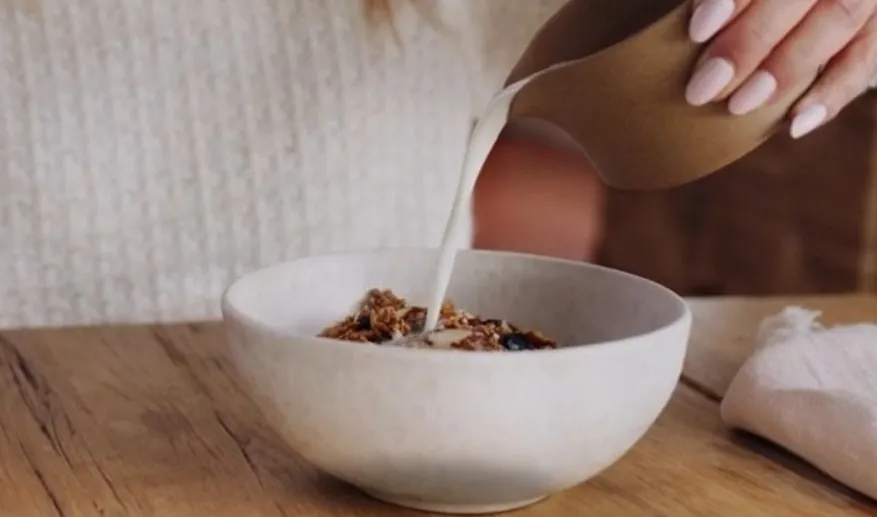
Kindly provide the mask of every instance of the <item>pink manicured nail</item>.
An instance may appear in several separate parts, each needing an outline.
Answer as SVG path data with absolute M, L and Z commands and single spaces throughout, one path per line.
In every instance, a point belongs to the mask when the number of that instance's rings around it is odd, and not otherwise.
M 695 72 L 686 89 L 685 96 L 687 102 L 694 106 L 702 106 L 715 99 L 730 83 L 733 79 L 735 72 L 733 64 L 725 58 L 711 58 L 702 64 Z
M 704 0 L 695 10 L 692 16 L 689 27 L 689 36 L 691 40 L 697 43 L 703 43 L 707 41 L 717 34 L 731 18 L 735 10 L 735 4 L 733 0 Z
M 826 106 L 821 104 L 816 104 L 807 107 L 798 113 L 794 118 L 791 125 L 790 131 L 791 137 L 797 139 L 802 137 L 816 129 L 824 123 L 828 115 L 828 111 Z
M 759 108 L 767 102 L 775 92 L 777 88 L 777 80 L 771 73 L 764 71 L 757 71 L 743 84 L 731 98 L 728 106 L 731 113 L 735 115 L 744 115 Z

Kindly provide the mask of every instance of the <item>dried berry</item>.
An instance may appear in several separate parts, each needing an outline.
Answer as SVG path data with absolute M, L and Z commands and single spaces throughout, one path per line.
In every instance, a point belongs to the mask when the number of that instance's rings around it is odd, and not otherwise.
M 500 338 L 500 343 L 506 350 L 515 351 L 532 350 L 536 348 L 534 344 L 522 334 L 518 333 L 510 333 L 508 334 L 503 334 Z
M 356 320 L 355 325 L 356 330 L 363 331 L 370 330 L 372 326 L 370 316 L 367 314 L 359 316 Z

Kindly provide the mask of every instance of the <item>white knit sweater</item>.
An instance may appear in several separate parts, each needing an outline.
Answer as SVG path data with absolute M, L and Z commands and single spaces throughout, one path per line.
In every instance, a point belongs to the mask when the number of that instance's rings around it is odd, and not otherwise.
M 220 292 L 237 274 L 303 254 L 391 245 L 437 246 L 449 210 L 470 125 L 534 33 L 564 0 L 398 0 L 400 45 L 364 21 L 360 0 L 0 0 L 0 326 L 162 321 L 217 317 Z M 430 4 L 442 20 L 437 24 L 416 8 Z

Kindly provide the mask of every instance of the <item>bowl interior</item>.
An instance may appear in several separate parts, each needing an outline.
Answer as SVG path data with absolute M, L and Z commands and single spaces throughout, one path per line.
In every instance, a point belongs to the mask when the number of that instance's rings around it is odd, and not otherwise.
M 566 346 L 598 343 L 634 337 L 664 328 L 684 317 L 687 311 L 684 301 L 671 291 L 653 282 L 621 272 L 588 264 L 510 253 L 466 250 L 458 254 L 448 297 L 459 307 L 484 317 L 505 319 L 521 327 L 539 330 Z M 258 326 L 297 337 L 311 337 L 352 311 L 370 288 L 390 289 L 417 305 L 426 305 L 438 252 L 430 249 L 394 249 L 310 257 L 277 265 L 243 276 L 227 290 L 223 308 Z

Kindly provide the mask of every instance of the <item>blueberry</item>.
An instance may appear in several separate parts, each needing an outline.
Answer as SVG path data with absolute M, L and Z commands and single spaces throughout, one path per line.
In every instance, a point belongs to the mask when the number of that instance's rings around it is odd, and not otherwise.
M 503 334 L 500 338 L 500 343 L 507 351 L 516 351 L 531 350 L 535 349 L 534 344 L 529 341 L 526 337 L 518 333 L 511 333 L 507 334 Z
M 404 319 L 411 329 L 412 333 L 417 333 L 422 332 L 425 324 L 425 310 L 420 310 L 419 308 L 415 308 L 407 313 Z
M 356 319 L 355 325 L 356 323 L 356 330 L 363 331 L 371 329 L 371 323 L 370 316 L 367 314 L 360 316 Z

